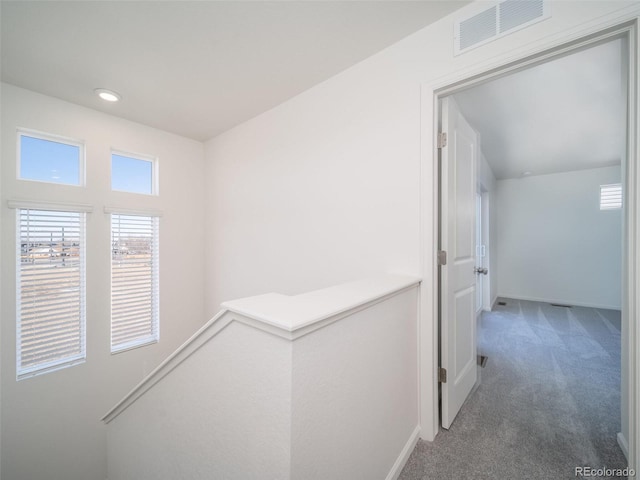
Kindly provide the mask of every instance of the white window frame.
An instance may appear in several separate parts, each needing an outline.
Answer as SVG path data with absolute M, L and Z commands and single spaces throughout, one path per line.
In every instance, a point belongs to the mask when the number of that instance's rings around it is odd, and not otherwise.
M 86 250 L 87 246 L 86 235 L 86 214 L 92 211 L 91 205 L 71 204 L 59 204 L 36 202 L 24 202 L 8 201 L 8 207 L 16 210 L 16 316 L 16 379 L 21 380 L 43 374 L 52 372 L 86 362 Z M 21 210 L 34 210 L 56 212 L 67 212 L 78 213 L 80 217 L 80 275 L 79 313 L 80 329 L 80 353 L 61 359 L 37 365 L 22 368 L 22 317 L 21 303 L 22 305 L 21 276 L 22 257 L 21 246 Z
M 16 150 L 17 154 L 16 163 L 16 178 L 20 181 L 40 183 L 70 187 L 86 187 L 86 151 L 84 141 L 67 137 L 23 128 L 17 128 L 17 146 Z M 24 178 L 21 177 L 21 151 L 22 137 L 29 137 L 52 142 L 78 147 L 79 149 L 79 159 L 78 184 L 57 182 L 51 182 L 43 180 Z
M 112 147 L 110 155 L 109 169 L 110 173 L 110 187 L 112 192 L 117 192 L 137 195 L 154 196 L 159 196 L 159 166 L 158 157 L 144 154 L 128 152 L 124 150 L 114 149 Z M 151 172 L 151 193 L 142 193 L 116 189 L 113 188 L 113 156 L 116 155 L 126 157 L 142 161 L 150 162 L 152 167 Z
M 135 339 L 127 342 L 114 345 L 113 330 L 114 326 L 113 317 L 113 301 L 114 297 L 113 290 L 114 285 L 113 278 L 113 256 L 111 261 L 110 276 L 111 295 L 110 296 L 110 348 L 111 354 L 116 354 L 152 344 L 158 343 L 160 339 L 160 318 L 159 309 L 160 305 L 159 288 L 159 226 L 161 213 L 156 211 L 137 210 L 105 207 L 104 212 L 109 214 L 110 234 L 111 239 L 110 244 L 110 254 L 113 255 L 112 249 L 113 233 L 113 219 L 114 215 L 136 216 L 148 218 L 152 219 L 152 252 L 151 283 L 151 317 L 152 335 Z

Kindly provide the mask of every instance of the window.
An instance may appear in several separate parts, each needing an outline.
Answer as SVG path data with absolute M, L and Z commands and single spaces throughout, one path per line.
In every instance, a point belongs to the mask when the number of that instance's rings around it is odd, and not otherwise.
M 159 318 L 158 245 L 159 241 L 158 228 L 158 217 L 111 213 L 112 247 L 111 294 L 111 349 L 113 353 L 159 341 Z
M 17 284 L 17 375 L 19 379 L 58 369 L 85 361 L 85 212 L 24 209 L 18 209 L 17 264 L 18 279 Z
M 611 184 L 607 185 L 600 185 L 600 210 L 605 210 L 622 209 L 622 189 L 621 184 Z
M 84 149 L 82 143 L 42 134 L 19 132 L 19 160 L 18 179 L 69 185 L 80 185 L 84 184 L 83 175 L 83 167 Z
M 155 160 L 150 158 L 139 157 L 113 152 L 112 155 L 112 165 L 111 176 L 112 190 L 132 193 L 145 194 L 157 194 L 157 190 L 155 187 Z

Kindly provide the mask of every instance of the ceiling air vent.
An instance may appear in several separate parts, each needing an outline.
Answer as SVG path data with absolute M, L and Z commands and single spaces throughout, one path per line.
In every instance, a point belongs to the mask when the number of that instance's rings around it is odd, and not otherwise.
M 497 6 L 495 6 L 459 23 L 459 44 L 460 52 L 475 45 L 479 44 L 496 36 L 497 26 Z
M 454 54 L 457 55 L 528 26 L 550 17 L 550 11 L 549 2 L 544 0 L 506 0 L 469 17 L 462 18 L 454 24 Z

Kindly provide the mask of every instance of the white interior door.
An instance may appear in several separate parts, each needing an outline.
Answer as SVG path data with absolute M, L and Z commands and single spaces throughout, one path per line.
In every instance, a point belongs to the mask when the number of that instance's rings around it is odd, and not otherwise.
M 475 384 L 477 377 L 475 304 L 476 306 L 476 276 L 474 270 L 476 258 L 476 237 L 475 233 L 476 217 L 476 169 L 477 135 L 464 118 L 452 98 L 445 98 L 442 102 L 442 129 L 448 141 L 441 151 L 441 250 L 447 251 L 447 263 L 441 267 L 441 367 L 446 369 L 446 382 L 441 383 L 442 416 L 442 427 L 448 429 Z

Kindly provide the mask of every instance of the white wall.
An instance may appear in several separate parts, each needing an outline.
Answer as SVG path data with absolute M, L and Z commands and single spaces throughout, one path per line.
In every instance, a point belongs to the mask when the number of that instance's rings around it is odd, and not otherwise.
M 399 464 L 400 470 L 414 446 L 419 428 L 417 358 L 417 287 L 296 340 L 293 345 L 292 479 L 301 480 L 350 479 L 387 479 L 393 465 Z
M 376 73 L 376 79 L 365 83 L 360 76 L 329 82 L 206 144 L 207 220 L 207 291 L 212 294 L 207 300 L 207 313 L 214 313 L 223 300 L 275 291 L 295 294 L 386 271 L 417 273 L 419 258 L 419 151 L 415 140 L 419 138 L 419 124 L 396 123 L 409 109 L 418 120 L 418 85 L 396 92 L 393 66 Z
M 141 480 L 216 479 L 235 480 L 290 479 L 291 437 L 291 399 L 292 377 L 291 370 L 292 348 L 290 341 L 234 321 L 160 381 L 108 425 L 109 465 L 109 480 Z
M 2 356 L 0 353 L 0 480 L 2 476 L 2 430 L 2 381 L 3 373 L 2 375 L 3 363 Z M 0 272 L 7 270 L 1 253 L 3 244 L 2 235 L 0 233 Z M 4 302 L 3 295 L 4 294 L 0 293 L 0 314 L 4 312 L 3 306 Z M 0 208 L 0 226 L 4 225 L 4 209 Z M 3 345 L 2 324 L 0 320 L 0 347 Z M 0 166 L 0 199 L 2 199 L 2 176 L 1 174 L 2 170 Z M 3 93 L 1 86 L 0 87 L 0 105 L 2 105 Z M 0 273 L 0 292 L 2 291 L 2 276 Z M 2 127 L 2 118 L 0 114 L 0 132 Z M 0 136 L 0 147 L 2 144 Z
M 281 295 L 263 295 L 224 303 L 225 310 L 108 415 L 109 480 L 238 479 L 319 480 L 396 478 L 414 447 L 419 431 L 417 356 L 418 300 L 418 281 L 414 278 L 388 276 L 368 279 L 292 297 Z
M 10 480 L 104 480 L 106 476 L 106 431 L 100 420 L 109 408 L 204 322 L 203 255 L 203 144 L 2 83 L 2 287 L 2 475 Z M 83 364 L 16 382 L 15 311 L 15 211 L 7 208 L 8 199 L 87 203 L 94 207 L 87 220 L 87 361 Z M 110 355 L 110 218 L 102 212 L 105 205 L 135 208 L 155 208 L 164 212 L 160 222 L 160 343 L 115 355 Z M 21 181 L 16 181 L 16 130 L 18 126 L 84 140 L 87 154 L 87 188 L 82 188 Z M 160 195 L 156 197 L 110 192 L 110 151 L 112 147 L 125 151 L 158 156 L 160 168 Z
M 434 227 L 430 212 L 434 212 L 433 177 L 433 89 L 581 36 L 603 22 L 629 18 L 640 11 L 638 2 L 596 1 L 555 1 L 551 18 L 454 58 L 453 53 L 453 23 L 456 18 L 485 9 L 485 2 L 475 2 L 275 108 L 206 143 L 206 253 L 207 314 L 213 314 L 222 300 L 272 291 L 295 293 L 361 277 L 373 271 L 393 271 L 424 276 L 421 307 L 426 319 L 420 342 L 433 346 L 436 329 L 433 322 Z M 435 375 L 436 352 L 424 349 L 421 368 L 424 376 L 422 419 L 425 438 L 432 438 L 437 431 Z
M 600 211 L 599 206 L 600 185 L 620 182 L 620 167 L 602 168 L 497 181 L 498 246 L 498 288 L 500 296 L 549 302 L 621 309 L 622 230 L 622 210 Z
M 496 179 L 494 174 L 484 154 L 480 151 L 478 166 L 478 182 L 484 191 L 492 191 L 495 189 Z
M 487 208 L 488 212 L 489 236 L 490 236 L 489 243 L 490 258 L 489 267 L 493 274 L 490 274 L 490 290 L 489 307 L 492 308 L 497 300 L 498 294 L 498 257 L 499 241 L 497 231 L 499 221 L 497 210 L 496 192 L 494 190 L 488 193 L 488 203 Z

